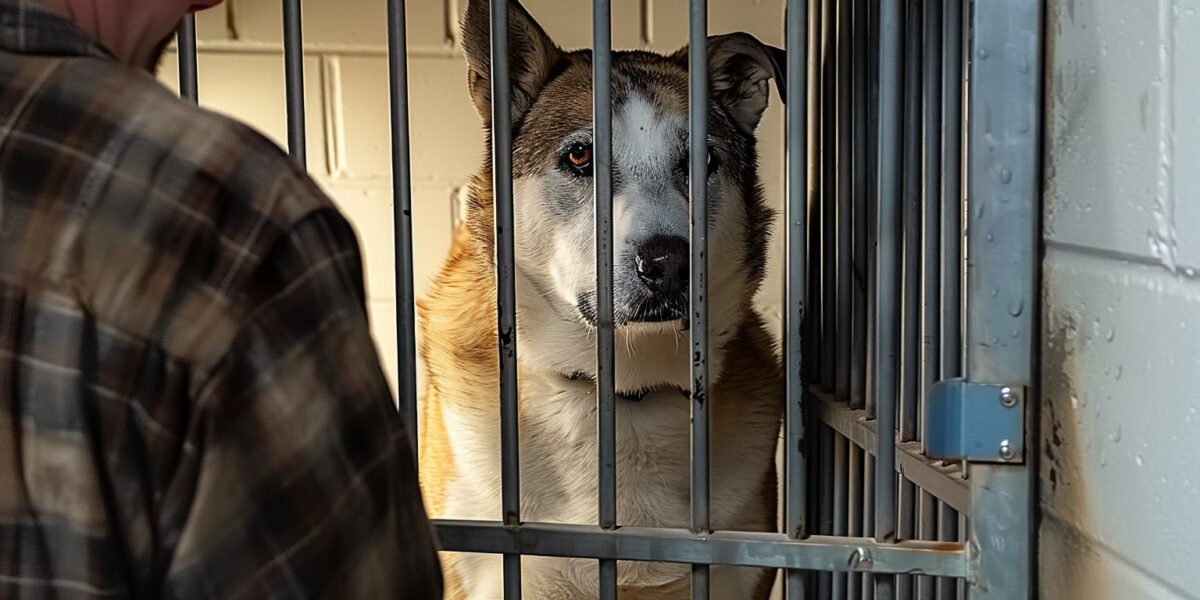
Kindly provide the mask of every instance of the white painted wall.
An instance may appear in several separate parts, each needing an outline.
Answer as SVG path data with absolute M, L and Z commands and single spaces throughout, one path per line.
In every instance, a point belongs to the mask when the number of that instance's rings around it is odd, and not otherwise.
M 1041 580 L 1043 598 L 1103 600 L 1199 598 L 1200 482 L 1200 263 L 1200 113 L 1200 0 L 1047 0 L 1046 153 L 1043 370 Z

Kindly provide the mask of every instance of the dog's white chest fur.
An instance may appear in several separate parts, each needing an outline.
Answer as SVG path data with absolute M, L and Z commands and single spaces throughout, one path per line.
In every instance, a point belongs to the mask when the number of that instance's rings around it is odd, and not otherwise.
M 522 521 L 585 524 L 598 522 L 598 453 L 595 391 L 592 382 L 527 376 L 522 381 L 520 449 Z M 682 390 L 670 389 L 648 393 L 639 400 L 617 398 L 618 522 L 622 525 L 687 528 L 689 524 L 689 400 Z M 476 433 L 471 440 L 459 438 L 455 446 L 456 479 L 449 486 L 445 511 L 446 518 L 499 520 L 500 516 L 500 452 L 498 415 L 462 414 L 449 409 L 444 416 L 448 430 Z M 763 513 L 761 472 L 737 461 L 740 451 L 713 453 L 712 479 L 711 512 L 714 525 L 730 530 L 771 518 Z M 536 597 L 595 597 L 596 561 L 528 558 L 524 558 L 524 586 Z M 500 558 L 473 555 L 458 562 L 472 598 L 499 598 Z M 621 583 L 654 586 L 687 579 L 688 566 L 656 563 L 621 563 Z M 718 598 L 747 598 L 757 572 L 746 569 L 718 569 L 714 577 L 714 591 L 728 590 Z

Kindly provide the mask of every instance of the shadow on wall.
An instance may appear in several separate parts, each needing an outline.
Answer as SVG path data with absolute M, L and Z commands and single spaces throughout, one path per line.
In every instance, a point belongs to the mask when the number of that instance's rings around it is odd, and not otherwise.
M 1082 444 L 1083 438 L 1081 412 L 1087 409 L 1087 401 L 1078 396 L 1072 385 L 1078 375 L 1074 351 L 1079 330 L 1077 316 L 1067 311 L 1056 311 L 1050 301 L 1053 295 L 1048 286 L 1042 349 L 1042 405 L 1041 420 L 1040 503 L 1042 514 L 1039 535 L 1040 586 L 1043 598 L 1058 599 L 1105 600 L 1111 597 L 1105 590 L 1104 579 L 1092 576 L 1091 568 L 1098 567 L 1097 557 L 1087 557 L 1092 546 L 1080 537 L 1073 523 L 1087 519 L 1088 511 L 1086 504 Z M 1061 514 L 1053 507 L 1067 507 L 1071 515 Z

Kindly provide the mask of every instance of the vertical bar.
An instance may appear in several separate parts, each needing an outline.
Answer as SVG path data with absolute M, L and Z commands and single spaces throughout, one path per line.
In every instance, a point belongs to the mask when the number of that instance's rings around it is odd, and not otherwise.
M 834 512 L 833 508 L 835 480 L 834 465 L 835 458 L 834 439 L 837 434 L 832 428 L 824 424 L 819 425 L 821 454 L 820 459 L 820 483 L 818 490 L 820 495 L 818 527 L 817 532 L 824 535 L 833 535 Z M 818 573 L 817 578 L 818 591 L 816 597 L 823 600 L 832 597 L 832 589 L 833 573 L 826 571 Z
M 897 260 L 900 248 L 898 232 L 901 176 L 901 111 L 902 55 L 904 48 L 902 0 L 880 0 L 878 153 L 878 174 L 876 276 L 876 328 L 875 361 L 877 376 L 875 382 L 877 441 L 875 472 L 875 538 L 887 542 L 896 540 L 895 430 L 898 383 L 899 299 L 896 295 L 899 279 Z M 890 600 L 894 597 L 894 576 L 875 576 L 876 598 Z
M 959 541 L 958 526 L 959 517 L 957 511 L 944 503 L 938 500 L 938 535 L 937 539 L 941 541 Z M 957 579 L 941 577 L 937 581 L 936 597 L 940 600 L 952 600 L 957 597 Z
M 837 281 L 836 321 L 835 390 L 839 400 L 849 403 L 851 399 L 852 289 L 854 284 L 852 276 L 851 164 L 851 54 L 850 1 L 839 0 L 835 2 L 836 12 L 835 56 L 836 60 L 836 131 L 837 151 L 835 161 L 836 177 L 837 233 L 836 237 Z
M 820 142 L 819 157 L 820 249 L 821 292 L 819 306 L 822 322 L 822 332 L 820 357 L 821 367 L 820 383 L 822 390 L 833 393 L 835 389 L 838 335 L 837 326 L 838 301 L 836 292 L 838 263 L 837 246 L 836 149 L 836 67 L 834 34 L 835 0 L 821 0 L 820 20 L 819 107 Z
M 708 330 L 707 257 L 708 214 L 707 195 L 707 115 L 709 105 L 707 51 L 707 0 L 689 0 L 689 186 L 691 210 L 690 236 L 691 246 L 690 300 L 691 318 L 689 329 L 693 356 L 691 397 L 691 528 L 693 532 L 702 533 L 710 531 L 709 508 Z M 707 599 L 709 595 L 709 569 L 707 565 L 693 565 L 692 570 L 692 599 Z
M 806 49 L 809 60 L 806 67 L 807 155 L 810 159 L 807 165 L 806 192 L 809 209 L 806 239 L 808 246 L 808 270 L 809 274 L 806 323 L 808 330 L 805 340 L 809 359 L 805 366 L 809 385 L 815 387 L 821 383 L 824 356 L 822 354 L 824 317 L 822 311 L 822 233 L 821 224 L 822 206 L 820 200 L 821 162 L 821 63 L 821 24 L 822 0 L 808 0 Z
M 295 162 L 302 168 L 306 167 L 305 121 L 304 106 L 303 60 L 301 0 L 283 0 L 284 53 L 288 144 L 289 153 Z
M 897 537 L 902 540 L 908 540 L 915 539 L 914 528 L 917 487 L 910 481 L 904 478 L 902 474 L 897 475 L 899 497 L 898 508 Z M 911 599 L 913 594 L 913 577 L 909 575 L 897 575 L 896 580 L 896 598 Z
M 917 534 L 919 540 L 936 540 L 938 517 L 935 497 L 924 490 L 919 490 L 918 503 L 918 519 Z M 920 600 L 934 600 L 934 578 L 926 576 L 917 576 L 917 592 L 916 597 Z
M 520 522 L 519 448 L 517 390 L 517 357 L 515 311 L 515 288 L 512 174 L 512 146 L 508 10 L 508 0 L 490 0 L 490 38 L 492 115 L 492 141 L 497 283 L 498 342 L 500 379 L 501 475 L 502 515 L 505 526 L 517 526 Z M 504 559 L 504 600 L 519 600 L 521 593 L 521 567 L 519 554 L 505 554 Z
M 905 0 L 906 10 L 905 58 L 903 92 L 904 118 L 903 141 L 903 247 L 901 379 L 902 383 L 900 437 L 904 441 L 916 440 L 920 368 L 919 363 L 920 343 L 919 332 L 921 311 L 919 306 L 921 257 L 921 234 L 920 223 L 922 202 L 921 133 L 921 58 L 922 38 L 920 4 L 915 0 Z
M 941 208 L 942 212 L 941 313 L 942 354 L 940 372 L 942 378 L 953 378 L 961 375 L 962 353 L 962 227 L 962 216 L 963 88 L 963 4 L 968 0 L 944 0 L 945 6 L 943 27 L 944 49 L 942 100 L 944 147 L 941 157 L 942 165 Z
M 851 0 L 851 38 L 849 44 L 851 87 L 850 97 L 851 141 L 850 175 L 852 248 L 851 253 L 851 311 L 850 404 L 853 409 L 865 406 L 867 368 L 866 347 L 866 289 L 864 272 L 867 259 L 867 226 L 866 209 L 867 203 L 866 184 L 868 176 L 866 170 L 867 141 L 866 125 L 867 121 L 866 80 L 868 76 L 865 57 L 867 52 L 866 31 L 866 0 Z
M 784 531 L 795 540 L 806 536 L 807 466 L 805 451 L 804 371 L 802 327 L 804 320 L 807 291 L 807 255 L 806 251 L 808 142 L 807 131 L 807 38 L 808 0 L 788 0 L 785 17 L 786 79 L 788 101 L 785 106 L 786 130 L 786 180 L 785 285 L 784 352 L 786 405 L 785 412 L 785 492 Z M 804 597 L 805 574 L 798 570 L 788 570 L 784 584 L 785 596 L 788 600 L 799 600 Z
M 916 439 L 919 388 L 920 316 L 919 298 L 921 286 L 920 274 L 921 160 L 921 114 L 920 55 L 922 47 L 920 5 L 916 0 L 904 0 L 904 64 L 903 89 L 902 214 L 903 241 L 902 246 L 901 311 L 901 381 L 899 439 L 906 442 Z M 917 488 L 912 482 L 899 476 L 898 539 L 914 539 L 917 502 Z M 915 579 L 910 575 L 899 575 L 896 579 L 896 597 L 908 599 L 913 597 Z
M 597 427 L 599 452 L 598 511 L 600 528 L 616 529 L 616 446 L 614 394 L 615 366 L 613 308 L 613 254 L 611 62 L 611 13 L 610 0 L 593 0 L 593 123 L 594 197 L 596 233 L 597 313 Z M 601 560 L 599 586 L 601 600 L 615 600 L 617 593 L 617 564 L 615 560 Z
M 195 14 L 189 13 L 180 24 L 177 34 L 177 43 L 179 66 L 179 87 L 181 97 L 190 100 L 194 103 L 198 102 L 197 54 L 196 41 Z
M 875 513 L 876 499 L 875 476 L 876 460 L 868 449 L 865 453 L 863 489 L 864 494 L 863 533 L 869 536 L 875 529 Z M 862 600 L 875 600 L 875 577 L 869 573 L 862 573 Z
M 879 155 L 878 151 L 879 133 L 879 12 L 879 0 L 864 0 L 866 11 L 866 102 L 867 106 L 866 139 L 866 219 L 867 225 L 866 242 L 868 250 L 866 254 L 866 339 L 865 406 L 869 417 L 876 418 L 876 384 L 878 377 L 876 358 L 876 340 L 878 333 L 878 246 Z
M 852 442 L 849 446 L 848 487 L 849 509 L 847 534 L 854 537 L 863 536 L 863 519 L 864 499 L 863 492 L 864 474 L 863 465 L 865 451 Z M 848 573 L 846 597 L 855 600 L 859 599 L 861 592 L 861 575 L 857 573 Z
M 414 451 L 417 446 L 417 407 L 415 322 L 414 307 L 411 190 L 405 0 L 387 0 L 390 100 L 390 114 L 393 202 L 395 272 L 396 276 L 399 392 L 399 409 L 406 421 Z
M 844 536 L 848 535 L 849 479 L 850 472 L 848 468 L 849 456 L 849 440 L 837 432 L 833 432 L 833 474 L 834 478 L 833 493 L 833 535 Z M 832 597 L 836 599 L 845 599 L 846 593 L 847 573 L 833 573 L 832 592 Z
M 967 296 L 966 373 L 970 381 L 1026 387 L 1026 439 L 1037 440 L 1037 399 L 1033 358 L 1038 276 L 1037 252 L 1041 179 L 1040 144 L 1042 93 L 1042 0 L 1012 0 L 978 3 L 973 6 L 970 56 L 968 194 L 972 206 L 968 213 L 968 255 L 970 259 Z M 1036 588 L 1034 528 L 1036 461 L 1039 453 L 1030 452 L 1022 464 L 972 464 L 970 547 L 976 549 L 969 564 L 969 595 L 974 600 L 1029 597 Z
M 918 402 L 924 402 L 930 388 L 939 379 L 941 356 L 941 288 L 940 271 L 942 258 L 940 213 L 941 205 L 941 120 L 942 0 L 927 0 L 923 2 L 924 16 L 924 49 L 923 80 L 924 176 L 922 218 L 921 373 Z M 919 410 L 918 439 L 925 440 L 924 410 Z
M 963 542 L 967 542 L 970 537 L 970 521 L 965 514 L 959 513 L 958 536 L 958 541 Z M 967 589 L 966 578 L 956 578 L 956 595 L 958 599 L 963 600 L 967 599 Z

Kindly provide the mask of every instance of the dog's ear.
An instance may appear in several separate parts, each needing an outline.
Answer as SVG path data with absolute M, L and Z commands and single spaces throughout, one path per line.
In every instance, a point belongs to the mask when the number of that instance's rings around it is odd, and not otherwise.
M 517 122 L 531 106 L 537 94 L 564 58 L 564 54 L 517 0 L 509 1 L 508 25 L 509 66 L 511 79 L 511 94 L 512 122 Z M 490 0 L 469 0 L 462 26 L 462 40 L 468 64 L 468 88 L 481 118 L 490 126 L 491 121 L 490 34 Z
M 786 101 L 785 90 L 786 54 L 784 50 L 764 44 L 752 35 L 741 32 L 708 37 L 707 46 L 710 77 L 710 97 L 727 107 L 744 130 L 751 133 L 755 129 L 768 103 L 769 95 L 768 80 L 774 78 L 781 100 Z M 688 62 L 688 47 L 684 46 L 672 56 L 686 68 Z

